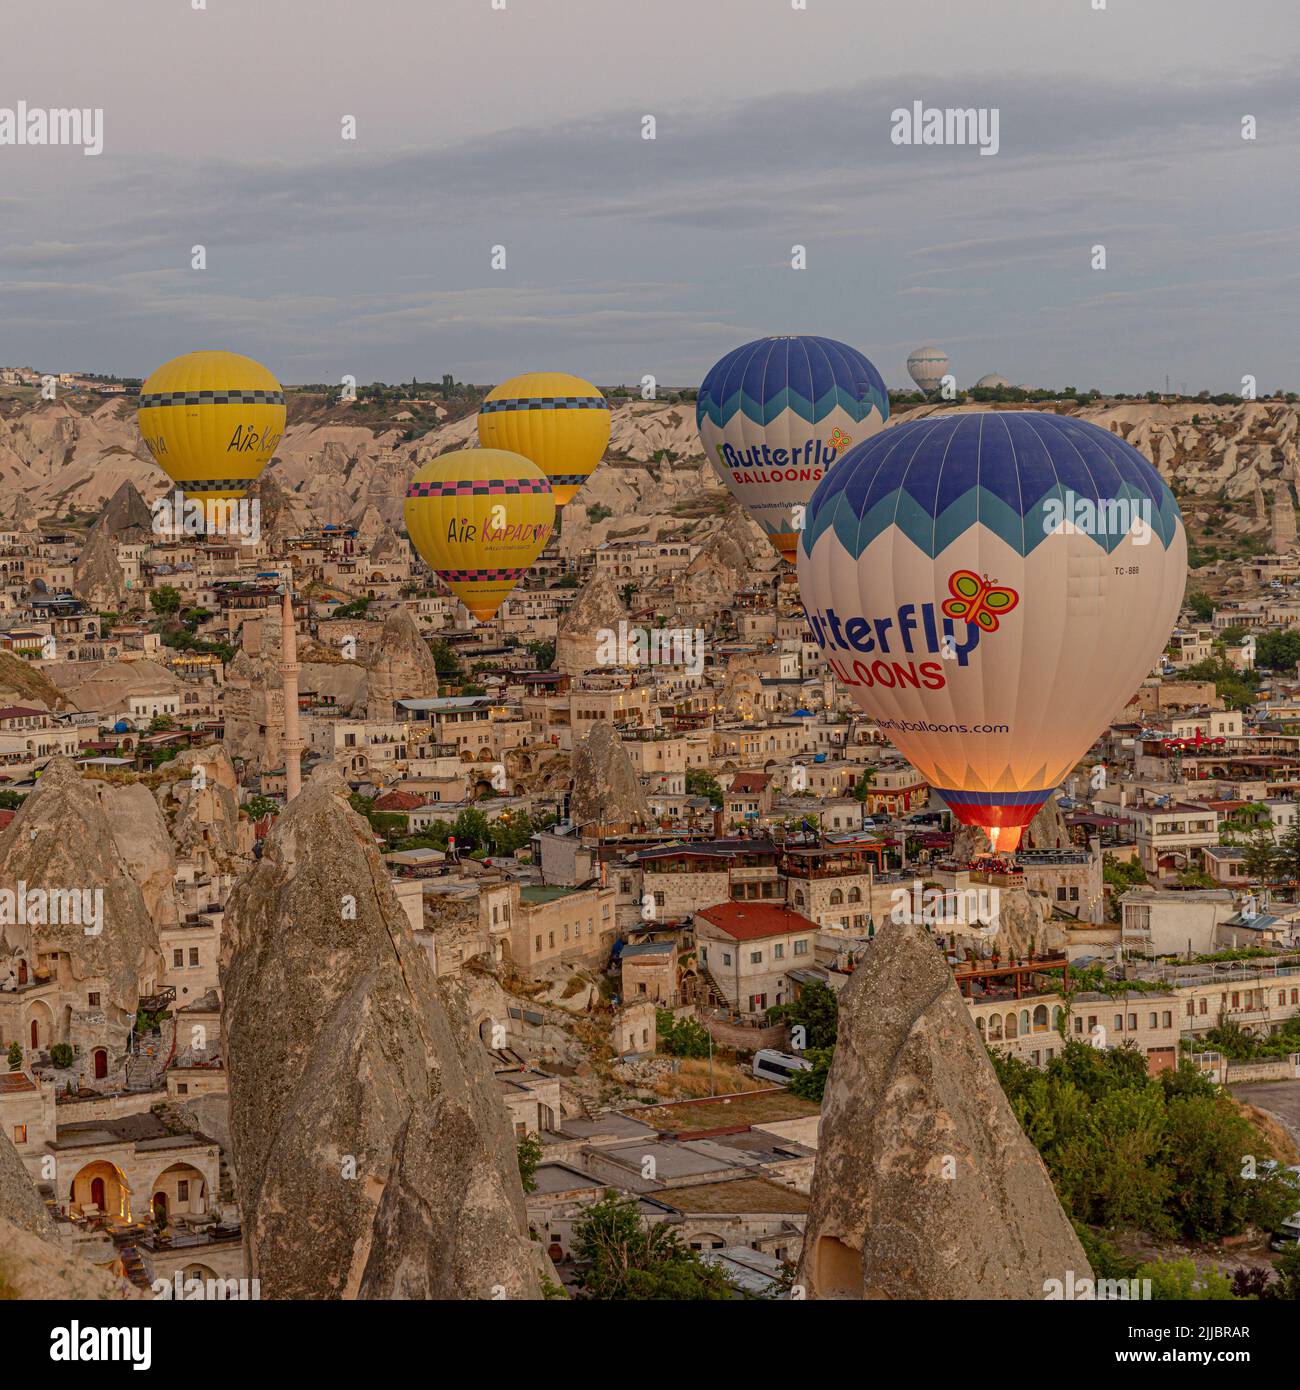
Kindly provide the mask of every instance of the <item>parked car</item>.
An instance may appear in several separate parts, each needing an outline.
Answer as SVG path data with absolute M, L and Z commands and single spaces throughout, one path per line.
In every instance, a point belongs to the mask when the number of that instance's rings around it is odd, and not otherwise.
M 755 1078 L 769 1080 L 781 1085 L 787 1085 L 793 1075 L 800 1071 L 812 1070 L 812 1063 L 801 1057 L 771 1049 L 761 1049 L 755 1053 L 751 1067 L 752 1074 Z

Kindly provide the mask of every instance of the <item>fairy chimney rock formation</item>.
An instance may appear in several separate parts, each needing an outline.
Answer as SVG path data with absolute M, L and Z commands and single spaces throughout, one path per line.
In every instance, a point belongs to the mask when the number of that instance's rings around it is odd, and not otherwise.
M 366 822 L 347 806 L 347 787 L 331 768 L 321 767 L 279 818 L 254 869 L 238 882 L 227 905 L 224 970 L 223 1051 L 229 1070 L 231 1139 L 250 1268 L 267 1298 L 410 1299 L 530 1298 L 538 1296 L 537 1259 L 529 1238 L 515 1145 L 485 1051 L 456 1001 L 436 978 L 391 887 Z
M 597 573 L 586 584 L 573 604 L 559 621 L 553 669 L 572 676 L 581 674 L 600 665 L 602 651 L 615 648 L 620 622 L 628 622 L 627 611 L 610 578 L 605 573 Z M 613 640 L 601 636 L 602 632 L 613 634 Z
M 94 609 L 115 611 L 122 606 L 127 593 L 124 573 L 117 559 L 114 540 L 108 531 L 97 526 L 92 529 L 74 565 L 71 591 Z
M 29 898 L 34 889 L 46 892 L 48 907 L 41 922 L 11 920 L 0 925 L 0 956 L 19 950 L 31 961 L 41 952 L 67 954 L 72 979 L 104 995 L 100 1008 L 111 1026 L 125 1027 L 136 1013 L 141 979 L 162 978 L 162 959 L 150 906 L 133 877 L 133 869 L 155 858 L 159 847 L 149 829 L 149 816 L 141 817 L 141 826 L 123 826 L 120 846 L 113 821 L 125 803 L 104 798 L 107 786 L 82 778 L 70 760 L 58 756 L 52 759 L 0 838 L 0 886 L 14 892 L 23 884 Z M 157 908 L 165 897 L 160 887 Z
M 381 633 L 367 664 L 366 687 L 366 715 L 371 720 L 390 721 L 395 718 L 395 702 L 402 699 L 432 698 L 437 696 L 438 686 L 435 660 L 410 611 L 400 606 L 391 611 L 384 621 Z
M 1088 1262 L 1040 1158 L 1013 1115 L 947 962 L 931 936 L 919 925 L 887 923 L 840 999 L 838 1040 L 821 1111 L 820 1148 L 798 1277 L 809 1297 L 837 1299 L 1042 1299 L 1049 1279 L 1092 1278 Z
M 576 827 L 594 827 L 597 833 L 610 833 L 621 827 L 651 824 L 652 813 L 632 763 L 618 736 L 607 723 L 595 723 L 588 734 L 575 749 L 572 756 L 573 789 L 571 803 L 571 818 Z

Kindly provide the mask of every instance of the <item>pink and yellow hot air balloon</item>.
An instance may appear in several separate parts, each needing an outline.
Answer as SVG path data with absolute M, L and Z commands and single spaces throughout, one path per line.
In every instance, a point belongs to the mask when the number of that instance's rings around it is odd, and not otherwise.
M 1121 438 L 1089 423 L 1049 413 L 991 412 L 942 415 L 886 429 L 850 451 L 828 474 L 810 500 L 798 557 L 799 585 L 809 625 L 837 678 L 963 823 L 982 826 L 996 851 L 1014 850 L 1028 822 L 1131 697 L 1160 655 L 1182 603 L 1187 551 L 1184 523 L 1171 492 L 1151 464 Z
M 491 619 L 544 548 L 554 529 L 555 503 L 550 483 L 538 467 L 517 454 L 495 449 L 468 449 L 433 458 L 420 468 L 409 483 L 403 508 L 406 531 L 422 558 L 481 622 Z

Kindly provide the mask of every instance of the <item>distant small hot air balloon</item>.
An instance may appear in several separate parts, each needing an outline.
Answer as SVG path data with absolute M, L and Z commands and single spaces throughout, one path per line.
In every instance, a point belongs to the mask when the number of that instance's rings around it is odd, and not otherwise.
M 984 412 L 934 417 L 897 425 L 855 448 L 827 475 L 810 502 L 798 560 L 799 586 L 810 629 L 843 686 L 964 823 L 985 827 L 996 850 L 1013 850 L 1030 820 L 1139 686 L 1166 644 L 1185 590 L 1187 544 L 1184 524 L 1172 493 L 1150 462 L 1120 437 L 1090 423 L 1047 412 Z
M 242 497 L 271 460 L 283 436 L 286 414 L 283 388 L 269 370 L 247 357 L 227 351 L 201 350 L 176 357 L 154 371 L 143 384 L 139 399 L 138 422 L 141 434 L 155 461 L 184 494 L 197 500 Z
M 496 386 L 483 401 L 478 418 L 478 435 L 483 447 L 510 451 L 529 459 L 545 473 L 551 484 L 556 506 L 563 507 L 573 498 L 599 464 L 609 441 L 611 425 L 610 407 L 596 387 L 578 377 L 562 373 L 540 372 L 520 375 Z
M 948 373 L 949 365 L 948 355 L 941 349 L 931 346 L 923 346 L 913 351 L 907 360 L 907 369 L 918 389 L 928 395 L 940 388 L 943 377 Z
M 429 460 L 416 472 L 408 486 L 404 507 L 405 529 L 420 555 L 480 622 L 490 620 L 544 548 L 554 529 L 555 499 L 546 475 L 525 457 L 498 449 L 468 449 Z
M 857 350 L 834 340 L 812 336 L 783 335 L 756 340 L 733 350 L 711 367 L 698 390 L 697 425 L 705 451 L 721 478 L 785 559 L 794 563 L 803 509 L 826 470 L 851 447 L 881 428 L 890 414 L 887 388 L 873 364 Z

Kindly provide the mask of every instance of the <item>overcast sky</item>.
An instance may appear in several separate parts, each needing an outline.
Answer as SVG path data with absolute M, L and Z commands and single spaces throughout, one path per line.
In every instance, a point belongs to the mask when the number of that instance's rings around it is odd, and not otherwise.
M 219 345 L 258 356 L 286 382 L 434 378 L 495 382 L 524 369 L 566 369 L 608 385 L 653 374 L 663 383 L 693 384 L 726 349 L 767 332 L 818 332 L 866 351 L 891 385 L 906 385 L 905 356 L 921 342 L 945 346 L 962 385 L 991 370 L 1016 382 L 1135 391 L 1164 384 L 1235 391 L 1250 372 L 1264 389 L 1300 386 L 1295 346 L 1300 280 L 1300 105 L 1295 96 L 1300 20 L 1292 0 L 1088 0 L 806 0 L 585 0 L 415 0 L 205 0 L 48 0 L 2 26 L 0 106 L 103 108 L 105 152 L 0 146 L 0 364 L 144 374 L 176 352 Z M 1000 151 L 893 145 L 890 113 L 913 104 L 998 108 Z M 794 243 L 807 247 L 807 270 L 789 268 Z M 206 246 L 207 270 L 190 269 L 192 245 Z M 1106 245 L 1107 270 L 1090 268 L 1096 243 Z M 1258 120 L 1256 141 L 1240 138 L 1244 115 Z M 490 268 L 493 245 L 506 247 L 507 269 Z M 641 139 L 644 115 L 656 116 L 657 140 Z M 341 139 L 343 117 L 356 117 L 357 140 Z

